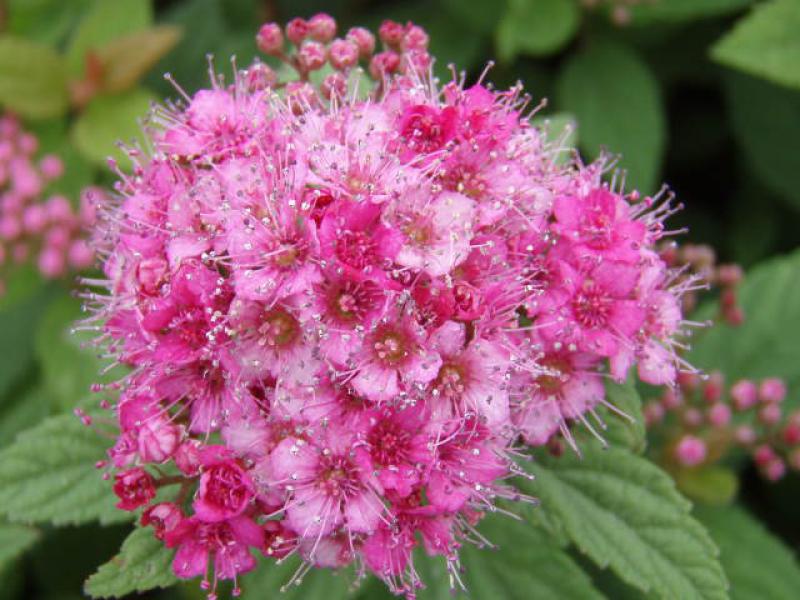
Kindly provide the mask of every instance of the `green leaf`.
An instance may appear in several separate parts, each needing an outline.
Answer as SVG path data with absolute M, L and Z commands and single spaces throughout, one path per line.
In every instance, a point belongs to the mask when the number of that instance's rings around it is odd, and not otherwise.
M 665 0 L 653 2 L 641 2 L 629 7 L 630 21 L 631 25 L 651 25 L 657 23 L 682 23 L 704 18 L 708 18 L 720 16 L 738 11 L 753 3 L 754 0 Z
M 136 592 L 140 593 L 151 589 L 168 587 L 178 581 L 171 568 L 174 551 L 166 548 L 163 542 L 157 539 L 150 528 L 137 528 L 125 539 L 118 554 L 98 569 L 84 584 L 84 592 L 93 598 L 117 598 Z
M 68 107 L 68 92 L 63 59 L 51 48 L 42 44 L 6 35 L 0 38 L 0 104 L 24 117 L 35 118 L 45 118 L 64 114 Z
M 2 334 L 0 338 L 0 389 L 0 395 L 4 393 L 24 375 L 33 366 L 34 348 L 32 332 L 36 330 L 37 325 L 50 299 L 50 295 L 47 290 L 42 290 L 33 297 L 15 304 L 8 309 L 0 312 L 0 330 Z
M 160 18 L 160 22 L 179 26 L 189 34 L 184 36 L 178 45 L 160 61 L 146 79 L 147 86 L 166 95 L 175 96 L 176 92 L 172 86 L 164 80 L 163 74 L 169 71 L 179 85 L 190 94 L 203 87 L 208 87 L 209 82 L 205 56 L 209 53 L 216 54 L 227 41 L 229 32 L 226 26 L 220 0 L 189 0 L 176 4 Z M 228 64 L 226 56 L 220 55 L 219 68 L 226 68 Z
M 504 61 L 511 61 L 519 54 L 538 56 L 552 54 L 563 48 L 576 33 L 580 18 L 580 12 L 574 0 L 509 0 L 509 4 L 498 26 L 496 33 L 496 44 L 499 58 Z
M 37 542 L 40 536 L 40 532 L 34 528 L 23 525 L 11 524 L 0 522 L 0 572 L 14 559 L 21 555 Z
M 681 492 L 693 500 L 709 505 L 726 505 L 733 501 L 738 490 L 738 478 L 735 472 L 728 468 L 711 465 L 699 468 L 691 468 L 681 469 L 673 473 L 677 485 Z
M 33 40 L 53 45 L 59 45 L 90 2 L 89 0 L 72 0 L 68 1 L 60 0 L 8 0 L 8 31 L 13 34 Z
M 720 548 L 720 558 L 731 583 L 731 599 L 736 600 L 747 600 L 755 598 L 762 600 L 793 600 L 797 598 L 800 587 L 800 568 L 795 555 L 745 510 L 738 507 L 716 508 L 707 507 L 696 510 L 697 518 L 705 525 Z
M 711 54 L 714 59 L 722 64 L 771 81 L 780 84 L 800 89 L 800 37 L 798 33 L 800 26 L 800 3 L 796 0 L 773 0 L 755 6 L 750 14 L 738 22 L 735 27 L 712 47 Z
M 146 29 L 117 38 L 98 49 L 97 54 L 104 69 L 102 91 L 108 93 L 119 93 L 131 88 L 166 54 L 179 42 L 182 33 L 180 27 L 165 25 Z
M 539 530 L 503 515 L 493 515 L 486 518 L 479 526 L 481 533 L 498 546 L 498 550 L 482 549 L 466 544 L 462 551 L 462 563 L 466 571 L 464 578 L 468 593 L 474 598 L 503 598 L 523 600 L 538 598 L 589 600 L 602 598 L 601 594 L 594 589 L 590 579 L 569 556 Z M 441 600 L 445 600 L 453 595 L 440 595 Z M 421 594 L 419 599 L 424 600 L 425 595 Z
M 459 21 L 478 33 L 489 34 L 494 31 L 504 10 L 508 0 L 499 0 L 495 2 L 488 2 L 484 0 L 442 0 L 443 5 L 453 18 Z
M 555 515 L 578 548 L 601 567 L 610 567 L 621 579 L 638 588 L 663 598 L 727 598 L 725 576 L 716 558 L 716 548 L 703 527 L 689 515 L 690 504 L 676 490 L 670 477 L 647 460 L 615 447 L 602 451 L 584 445 L 588 450 L 582 459 L 569 453 L 557 459 L 545 457 L 530 468 L 537 480 L 524 486 L 542 501 L 542 509 Z
M 288 585 L 299 566 L 299 561 L 293 557 L 278 564 L 272 561 L 260 560 L 257 569 L 241 578 L 242 593 L 241 600 L 261 600 L 268 597 L 276 597 L 287 600 L 337 600 L 349 597 L 348 590 L 354 579 L 353 574 L 348 570 L 336 571 L 313 569 L 300 580 L 296 580 L 294 585 Z
M 75 124 L 72 131 L 72 140 L 86 158 L 104 166 L 109 156 L 114 156 L 124 167 L 128 162 L 124 153 L 115 145 L 120 141 L 128 144 L 134 139 L 142 139 L 140 122 L 147 114 L 154 97 L 149 91 L 139 88 L 117 95 L 105 95 L 94 98 Z
M 795 140 L 800 138 L 800 93 L 773 85 L 747 76 L 732 73 L 725 80 L 725 87 L 734 133 L 751 168 L 772 191 L 791 202 L 795 208 L 800 208 L 800 154 L 796 151 Z
M 97 520 L 103 523 L 117 522 L 129 519 L 130 515 L 116 508 L 110 482 L 102 480 L 101 473 L 94 467 L 97 461 L 105 458 L 105 452 L 110 442 L 94 429 L 85 426 L 72 413 L 49 418 L 36 427 L 20 434 L 14 443 L 0 453 L 0 512 L 13 522 L 48 522 L 56 525 L 79 524 Z
M 7 397 L 0 400 L 0 449 L 5 448 L 13 442 L 18 433 L 31 428 L 51 414 L 52 403 L 49 396 L 41 386 L 34 385 L 34 387 L 24 388 L 20 390 L 14 389 L 9 392 Z
M 620 166 L 628 171 L 628 183 L 648 194 L 655 190 L 660 171 L 665 141 L 665 117 L 658 84 L 646 63 L 629 47 L 610 41 L 602 41 L 570 57 L 556 84 L 556 97 L 560 108 L 576 115 L 580 130 L 580 145 L 591 158 L 597 157 L 604 149 L 622 155 Z
M 797 341 L 800 331 L 800 253 L 796 250 L 793 254 L 768 261 L 748 272 L 739 288 L 738 297 L 745 314 L 745 321 L 740 327 L 733 327 L 722 322 L 698 333 L 688 358 L 693 364 L 708 371 L 719 368 L 731 382 L 741 378 L 758 378 L 777 376 L 785 377 L 790 393 L 787 403 L 794 407 L 800 406 L 800 362 L 797 357 Z M 700 318 L 714 317 L 707 308 Z
M 638 453 L 643 452 L 646 446 L 646 433 L 642 411 L 642 401 L 632 379 L 622 385 L 610 380 L 606 382 L 607 401 L 626 416 L 621 415 L 607 408 L 603 410 L 603 418 L 607 427 L 603 434 L 604 438 L 612 445 L 624 447 Z
M 54 406 L 67 410 L 74 408 L 78 401 L 89 394 L 91 384 L 100 380 L 99 374 L 105 363 L 96 357 L 96 350 L 84 345 L 89 343 L 94 336 L 86 332 L 70 332 L 77 320 L 85 316 L 81 311 L 81 302 L 67 295 L 62 295 L 52 302 L 40 322 L 35 338 L 35 348 L 42 374 L 41 381 Z
M 72 36 L 66 51 L 67 66 L 71 75 L 79 76 L 84 72 L 86 54 L 90 51 L 96 51 L 103 46 L 117 38 L 148 27 L 152 23 L 153 17 L 152 0 L 94 0 L 93 6 L 79 24 Z

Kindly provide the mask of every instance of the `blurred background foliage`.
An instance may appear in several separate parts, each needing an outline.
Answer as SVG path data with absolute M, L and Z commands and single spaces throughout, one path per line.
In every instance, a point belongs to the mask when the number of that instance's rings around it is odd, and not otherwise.
M 168 72 L 189 94 L 208 83 L 206 55 L 212 54 L 216 70 L 231 74 L 230 55 L 243 67 L 255 58 L 254 34 L 260 22 L 330 12 L 344 31 L 355 24 L 376 27 L 384 18 L 415 21 L 429 30 L 438 76 L 449 79 L 450 63 L 474 81 L 490 59 L 496 61 L 487 78 L 499 87 L 522 80 L 534 104 L 543 103 L 536 119 L 551 119 L 554 127 L 572 126 L 574 142 L 588 159 L 605 149 L 619 155 L 629 183 L 650 194 L 665 181 L 686 206 L 672 224 L 689 227 L 688 240 L 712 244 L 722 259 L 751 266 L 800 246 L 800 3 L 796 0 L 590 0 L 327 0 L 0 0 L 0 106 L 19 114 L 40 140 L 42 152 L 57 152 L 64 159 L 67 173 L 48 190 L 76 200 L 81 189 L 91 184 L 111 185 L 106 156 L 121 156 L 114 143 L 139 137 L 137 122 L 154 100 L 178 95 L 163 75 Z M 32 267 L 22 267 L 7 276 L 7 291 L 0 299 L 0 448 L 47 416 L 67 412 L 86 396 L 101 361 L 68 334 L 69 323 L 79 315 L 79 302 L 70 295 L 73 281 L 42 282 Z M 787 377 L 798 405 L 799 262 L 796 256 L 761 268 L 742 296 L 750 322 L 736 333 L 723 326 L 701 343 L 696 360 L 704 368 L 726 367 L 729 377 L 776 375 Z M 77 525 L 61 529 L 0 523 L 0 599 L 80 599 L 84 579 L 119 548 L 130 527 L 89 524 L 78 514 L 64 520 Z M 744 503 L 792 546 L 800 543 L 799 478 L 794 474 L 776 485 L 764 484 L 744 467 L 742 490 Z M 289 590 L 288 598 L 335 598 L 348 582 L 314 577 L 301 588 Z M 759 525 L 731 508 L 757 553 L 780 555 Z M 585 564 L 596 585 L 612 598 L 637 596 L 611 575 Z M 291 566 L 257 574 L 245 589 L 275 589 L 289 577 Z M 736 542 L 716 512 L 704 519 L 723 548 Z M 510 588 L 485 589 L 473 597 L 531 597 L 510 578 Z M 548 560 L 535 550 L 543 543 L 534 532 L 519 545 L 526 560 Z M 195 582 L 179 591 L 149 592 L 153 598 L 199 597 Z M 381 586 L 372 582 L 360 591 L 361 598 L 384 597 Z M 109 493 L 92 471 L 96 494 Z M 86 469 L 80 456 L 65 471 Z M 735 593 L 740 598 L 766 596 Z

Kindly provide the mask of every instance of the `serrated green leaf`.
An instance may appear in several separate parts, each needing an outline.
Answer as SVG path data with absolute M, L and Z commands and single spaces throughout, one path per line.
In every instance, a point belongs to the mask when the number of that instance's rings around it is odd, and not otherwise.
M 19 38 L 6 35 L 0 38 L 0 104 L 24 117 L 35 118 L 45 118 L 64 114 L 68 107 L 68 92 L 63 59 L 51 48 L 45 45 Z
M 42 373 L 42 386 L 50 398 L 53 405 L 65 410 L 73 409 L 79 400 L 89 395 L 91 384 L 99 380 L 99 374 L 104 364 L 90 347 L 84 347 L 94 336 L 85 332 L 72 333 L 71 331 L 77 320 L 82 317 L 80 300 L 63 294 L 50 304 L 42 318 L 35 336 L 35 350 Z
M 530 598 L 545 599 L 564 599 L 573 598 L 578 600 L 603 598 L 601 594 L 593 587 L 590 579 L 569 556 L 539 530 L 504 516 L 493 515 L 486 518 L 479 526 L 481 532 L 489 541 L 498 546 L 498 550 L 481 549 L 468 545 L 462 550 L 462 562 L 466 571 L 464 577 L 469 596 L 476 598 L 503 598 L 525 600 Z
M 299 561 L 291 557 L 279 564 L 261 559 L 256 570 L 243 576 L 240 580 L 243 591 L 240 600 L 260 600 L 266 597 L 278 596 L 287 600 L 339 600 L 349 597 L 348 591 L 355 577 L 349 570 L 336 571 L 317 569 L 312 569 L 307 575 L 288 586 L 299 566 Z
M 4 523 L 0 521 L 0 572 L 9 565 L 9 563 L 29 549 L 40 538 L 40 533 L 37 529 L 23 525 Z
M 776 86 L 764 81 L 738 74 L 732 73 L 725 80 L 725 90 L 735 136 L 740 145 L 749 165 L 765 185 L 791 203 L 796 208 L 800 209 L 800 153 L 796 152 L 795 140 L 800 138 L 800 92 Z
M 739 21 L 734 28 L 711 48 L 711 56 L 720 63 L 766 79 L 776 83 L 800 89 L 800 37 L 797 32 L 800 28 L 800 3 L 796 0 L 773 0 L 756 5 L 750 14 Z
M 141 121 L 147 114 L 151 104 L 155 99 L 152 93 L 142 88 L 138 88 L 122 94 L 98 96 L 94 98 L 75 124 L 72 131 L 72 140 L 86 158 L 104 166 L 109 156 L 116 158 L 122 166 L 126 166 L 128 161 L 124 154 L 117 146 L 117 142 L 129 143 L 133 140 L 142 138 Z
M 20 434 L 14 443 L 0 452 L 0 512 L 13 522 L 50 523 L 56 525 L 79 524 L 98 520 L 102 523 L 118 522 L 130 519 L 130 515 L 114 507 L 115 499 L 109 482 L 103 480 L 94 463 L 104 458 L 110 441 L 93 429 L 85 426 L 72 413 L 49 418 L 34 428 Z
M 703 507 L 696 510 L 697 517 L 707 528 L 720 549 L 720 558 L 730 581 L 732 600 L 749 600 L 755 598 L 762 600 L 792 600 L 796 598 L 800 589 L 800 567 L 793 552 L 765 529 L 756 519 L 740 507 Z
M 67 68 L 72 76 L 79 76 L 84 72 L 86 53 L 91 50 L 95 51 L 106 44 L 117 38 L 148 27 L 152 23 L 153 17 L 152 0 L 94 0 L 93 5 L 81 21 L 73 33 L 66 51 Z
M 620 166 L 628 172 L 628 182 L 646 193 L 654 192 L 660 172 L 665 140 L 665 117 L 660 91 L 656 80 L 645 62 L 641 60 L 632 48 L 605 39 L 571 56 L 556 82 L 556 96 L 559 108 L 575 115 L 580 129 L 580 146 L 593 159 L 603 150 L 621 154 Z
M 35 384 L 31 387 L 11 390 L 7 397 L 0 399 L 0 449 L 4 448 L 11 444 L 19 433 L 31 428 L 51 414 L 52 404 L 50 398 L 41 386 Z
M 602 436 L 612 445 L 627 448 L 637 453 L 643 452 L 646 446 L 646 433 L 642 411 L 642 401 L 632 379 L 624 384 L 620 384 L 610 380 L 606 382 L 606 398 L 621 414 L 606 408 L 602 416 L 607 427 Z
M 520 54 L 539 56 L 555 53 L 566 45 L 576 33 L 580 18 L 580 12 L 575 0 L 510 0 L 496 30 L 496 43 L 499 58 L 504 61 L 510 61 Z
M 662 598 L 727 598 L 725 576 L 716 558 L 716 548 L 702 526 L 689 515 L 690 504 L 676 490 L 670 477 L 650 462 L 627 451 L 613 447 L 603 451 L 583 445 L 586 451 L 582 459 L 569 453 L 557 459 L 544 457 L 529 468 L 537 480 L 524 486 L 542 501 L 542 509 L 551 513 L 562 522 L 565 530 L 578 548 L 601 567 L 609 567 L 627 583 Z
M 165 55 L 179 42 L 182 32 L 178 26 L 164 25 L 146 29 L 117 38 L 99 48 L 97 54 L 103 67 L 102 92 L 107 93 L 119 93 L 131 88 Z
M 657 23 L 682 23 L 704 18 L 716 17 L 738 11 L 753 3 L 754 0 L 665 0 L 654 2 L 641 2 L 629 7 L 630 25 L 651 25 Z
M 178 581 L 171 568 L 174 551 L 165 547 L 163 542 L 157 539 L 150 528 L 137 528 L 126 538 L 118 554 L 99 568 L 97 572 L 88 578 L 84 586 L 84 592 L 93 598 L 117 598 L 136 592 L 140 593 L 151 589 L 168 587 Z
M 725 467 L 711 465 L 706 467 L 681 469 L 673 473 L 677 485 L 681 492 L 694 501 L 709 505 L 722 505 L 729 504 L 734 498 L 738 489 L 738 478 L 734 471 Z
M 800 329 L 800 251 L 771 260 L 748 272 L 738 291 L 738 298 L 745 314 L 745 322 L 736 328 L 722 322 L 698 333 L 688 358 L 693 364 L 708 371 L 719 368 L 731 382 L 741 378 L 757 378 L 780 376 L 786 380 L 790 394 L 786 402 L 794 407 L 800 405 L 800 362 L 797 357 L 797 341 Z M 714 317 L 707 309 L 701 313 L 701 318 Z

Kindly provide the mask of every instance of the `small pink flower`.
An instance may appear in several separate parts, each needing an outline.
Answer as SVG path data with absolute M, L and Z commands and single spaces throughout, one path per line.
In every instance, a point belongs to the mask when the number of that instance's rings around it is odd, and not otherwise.
M 120 509 L 128 511 L 134 510 L 150 502 L 156 496 L 155 482 L 152 476 L 141 468 L 136 468 L 118 473 L 115 477 L 114 492 L 120 500 L 116 505 Z
M 193 505 L 196 515 L 201 519 L 208 522 L 214 522 L 223 521 L 241 515 L 248 506 L 254 495 L 254 486 L 246 472 L 234 459 L 217 459 L 213 458 L 202 460 L 203 466 L 198 492 Z

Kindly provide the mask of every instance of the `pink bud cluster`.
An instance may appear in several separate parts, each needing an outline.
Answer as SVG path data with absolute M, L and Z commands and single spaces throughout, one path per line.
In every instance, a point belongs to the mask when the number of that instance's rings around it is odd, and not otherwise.
M 738 288 L 744 277 L 742 267 L 734 263 L 718 264 L 714 249 L 708 245 L 668 243 L 661 250 L 661 257 L 670 267 L 683 270 L 683 277 L 695 278 L 699 277 L 703 284 L 683 295 L 682 307 L 684 314 L 689 314 L 697 307 L 700 296 L 699 291 L 713 289 L 719 292 L 719 317 L 730 325 L 737 326 L 744 322 L 745 316 L 738 299 Z
M 116 195 L 102 208 L 101 243 L 105 292 L 85 295 L 104 344 L 131 372 L 111 389 L 122 389 L 114 408 L 121 432 L 110 454 L 121 510 L 144 508 L 142 519 L 176 553 L 173 566 L 180 578 L 202 577 L 213 598 L 217 579 L 230 579 L 255 567 L 255 553 L 278 559 L 298 554 L 305 567 L 337 568 L 354 562 L 358 574 L 375 573 L 396 593 L 412 597 L 422 584 L 411 560 L 415 547 L 444 559 L 456 582 L 460 581 L 458 550 L 463 543 L 481 538 L 475 526 L 502 501 L 525 500 L 506 480 L 522 472 L 514 460 L 521 442 L 540 446 L 559 433 L 574 444 L 570 427 L 596 417 L 594 409 L 605 402 L 603 376 L 623 381 L 634 366 L 642 379 L 654 384 L 673 384 L 680 364 L 673 339 L 683 328 L 679 297 L 694 281 L 678 279 L 655 250 L 671 207 L 668 193 L 642 199 L 605 182 L 606 161 L 585 165 L 531 124 L 520 88 L 497 92 L 480 81 L 468 88 L 459 80 L 441 86 L 405 54 L 424 46 L 428 36 L 419 27 L 386 22 L 378 36 L 405 68 L 372 70 L 381 77 L 368 98 L 351 89 L 330 99 L 317 87 L 298 99 L 290 85 L 270 84 L 252 75 L 264 65 L 240 72 L 228 87 L 215 77 L 211 87 L 153 114 L 150 155 L 132 150 L 133 174 L 121 174 Z M 336 45 L 334 20 L 319 16 L 261 28 L 257 42 L 267 53 L 282 54 L 284 32 L 301 54 L 289 57 L 302 83 L 310 61 L 300 58 L 305 43 Z M 347 35 L 363 59 L 372 52 L 372 35 L 358 28 Z M 177 501 L 157 501 L 164 486 L 178 486 Z
M 88 198 L 82 199 L 80 209 L 75 211 L 66 197 L 59 195 L 45 196 L 46 186 L 63 175 L 64 167 L 60 157 L 50 154 L 36 159 L 39 143 L 34 135 L 25 131 L 17 118 L 8 113 L 0 117 L 0 273 L 33 259 L 43 277 L 59 278 L 71 270 L 83 270 L 94 263 L 94 254 L 84 237 L 84 229 L 94 223 L 94 209 Z M 5 283 L 0 278 L 0 294 Z
M 666 445 L 667 453 L 664 459 L 684 467 L 694 467 L 716 463 L 727 456 L 734 448 L 744 448 L 751 454 L 761 474 L 770 481 L 781 479 L 787 471 L 787 463 L 792 469 L 800 470 L 800 410 L 786 416 L 783 404 L 787 391 L 785 382 L 778 378 L 767 378 L 758 382 L 747 379 L 737 380 L 728 389 L 721 372 L 712 372 L 705 381 L 694 374 L 680 373 L 678 389 L 666 389 L 659 399 L 648 402 L 644 408 L 645 419 L 650 428 L 668 431 Z
M 328 66 L 335 72 L 325 76 L 319 90 L 322 96 L 329 99 L 332 94 L 341 96 L 347 89 L 347 74 L 361 63 L 367 65 L 370 76 L 380 82 L 386 77 L 399 73 L 426 71 L 432 61 L 427 49 L 429 38 L 424 29 L 410 22 L 405 25 L 386 19 L 379 28 L 378 37 L 384 49 L 376 54 L 376 38 L 368 29 L 353 26 L 344 37 L 336 37 L 337 27 L 335 20 L 327 14 L 320 13 L 307 20 L 300 18 L 292 19 L 283 29 L 276 23 L 267 23 L 262 26 L 255 38 L 259 49 L 266 54 L 277 58 L 297 71 L 300 80 L 289 84 L 288 91 L 312 101 L 317 95 L 308 83 L 309 75 Z M 263 79 L 274 87 L 277 82 L 277 75 L 267 65 L 260 65 L 258 71 L 264 74 Z M 286 39 L 294 46 L 295 54 L 287 53 Z

